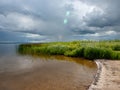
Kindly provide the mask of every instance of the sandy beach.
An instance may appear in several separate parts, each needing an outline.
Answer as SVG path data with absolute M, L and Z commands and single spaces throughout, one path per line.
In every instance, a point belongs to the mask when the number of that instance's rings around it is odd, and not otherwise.
M 89 88 L 88 90 L 120 90 L 120 61 L 116 60 L 96 60 L 96 64 L 98 65 L 98 69 L 97 73 L 95 77 L 95 79 L 92 84 Z

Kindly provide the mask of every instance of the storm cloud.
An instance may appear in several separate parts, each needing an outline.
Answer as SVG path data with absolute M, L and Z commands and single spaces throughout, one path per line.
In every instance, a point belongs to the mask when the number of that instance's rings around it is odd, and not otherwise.
M 1 41 L 8 40 L 13 40 L 13 38 L 17 36 L 16 40 L 23 40 L 27 37 L 27 40 L 38 40 L 36 41 L 43 40 L 53 40 L 51 41 L 58 40 L 71 40 L 88 39 L 92 39 L 96 40 L 97 39 L 120 39 L 120 9 L 119 11 L 120 5 L 120 0 L 92 0 L 42 0 L 0 0 L 0 35 Z

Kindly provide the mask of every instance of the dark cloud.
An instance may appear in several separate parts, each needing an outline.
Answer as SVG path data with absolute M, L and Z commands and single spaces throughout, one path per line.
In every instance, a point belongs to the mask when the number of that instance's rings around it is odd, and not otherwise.
M 85 19 L 86 23 L 90 26 L 100 27 L 100 28 L 108 26 L 119 26 L 120 24 L 120 19 L 119 21 L 120 17 L 120 9 L 119 11 L 120 5 L 119 7 L 120 0 L 113 0 L 115 1 L 111 0 L 107 1 L 109 0 L 98 0 L 100 1 L 96 0 L 85 0 L 84 2 L 88 3 L 88 4 L 97 6 L 99 8 L 96 8 L 91 12 L 87 14 L 86 13 Z
M 28 33 L 15 32 L 11 32 L 7 30 L 2 31 L 4 30 L 0 30 L 0 42 L 17 42 L 15 41 L 19 42 L 23 42 L 34 41 L 38 41 L 43 40 L 41 41 L 46 40 L 47 40 L 47 37 L 43 35 L 36 34 L 32 34 L 27 32 Z
M 99 39 L 103 38 L 103 39 L 107 38 L 109 39 L 114 38 L 114 37 L 119 39 L 120 29 L 119 31 L 120 25 L 120 12 L 119 8 L 120 0 L 69 0 L 51 0 L 53 1 L 47 0 L 0 0 L 0 30 L 2 30 L 2 32 L 0 32 L 0 36 L 1 40 L 8 39 L 9 41 L 9 38 L 14 39 L 12 36 L 16 37 L 16 35 L 20 36 L 20 37 L 16 39 L 23 39 L 22 34 L 23 36 L 28 35 L 28 37 L 26 37 L 31 39 L 29 40 L 43 40 L 43 36 L 49 37 L 49 39 L 55 39 L 57 40 L 63 38 L 67 40 L 68 39 L 73 39 L 71 38 L 80 39 L 91 39 Z M 67 20 L 65 25 L 64 20 Z M 68 16 L 67 12 L 68 13 L 70 14 Z M 30 35 L 32 36 L 30 38 L 29 34 Z M 6 32 L 7 34 L 4 33 Z M 13 35 L 11 34 L 14 33 Z M 78 36 L 73 36 L 76 35 Z
M 82 34 L 80 35 L 89 34 L 95 34 L 95 32 L 87 29 L 88 30 L 78 28 L 74 28 L 72 29 L 73 33 L 77 33 L 75 34 L 79 35 Z
M 23 38 L 21 38 L 21 34 L 20 33 L 16 33 L 7 31 L 0 31 L 0 41 L 23 41 Z
M 97 13 L 98 14 L 92 13 L 90 13 L 86 15 L 88 17 L 84 18 L 84 19 L 88 26 L 97 27 L 104 28 L 102 27 L 113 26 L 119 25 L 120 21 L 119 23 L 118 19 L 114 19 L 105 15 L 100 15 Z

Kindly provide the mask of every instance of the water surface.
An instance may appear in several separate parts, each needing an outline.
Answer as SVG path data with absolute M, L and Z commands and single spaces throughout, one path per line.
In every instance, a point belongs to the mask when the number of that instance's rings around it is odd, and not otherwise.
M 96 71 L 96 64 L 93 62 L 88 60 L 77 58 L 73 58 L 61 56 L 48 56 L 38 55 L 40 56 L 32 55 L 34 56 L 28 55 L 20 55 L 17 51 L 16 49 L 18 45 L 12 44 L 0 44 L 0 90 L 87 90 L 85 89 L 89 86 L 93 79 L 94 75 Z

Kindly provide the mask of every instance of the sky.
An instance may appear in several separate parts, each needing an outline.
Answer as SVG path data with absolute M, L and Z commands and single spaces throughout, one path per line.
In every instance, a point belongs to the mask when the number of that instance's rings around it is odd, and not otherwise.
M 120 39 L 120 4 L 120 0 L 0 0 L 0 41 L 4 42 L 5 41 L 16 41 L 20 42 L 25 41 L 37 41 L 41 42 L 54 41 L 60 41 L 81 40 L 94 40 L 115 39 Z

